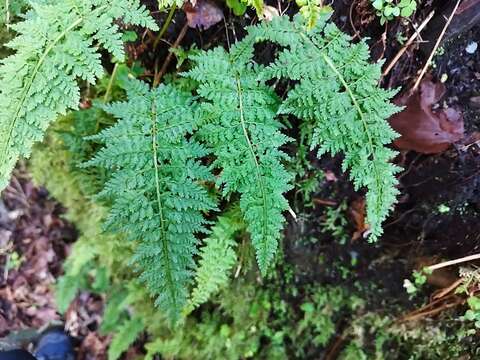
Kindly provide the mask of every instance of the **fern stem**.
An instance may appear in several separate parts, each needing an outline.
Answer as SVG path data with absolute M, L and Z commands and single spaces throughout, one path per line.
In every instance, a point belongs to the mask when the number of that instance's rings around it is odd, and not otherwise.
M 38 61 L 34 69 L 33 70 L 32 75 L 28 80 L 27 85 L 23 89 L 22 94 L 15 110 L 14 115 L 10 123 L 8 130 L 7 137 L 3 143 L 2 149 L 0 153 L 1 158 L 0 160 L 0 164 L 5 161 L 5 157 L 7 153 L 7 149 L 11 141 L 12 134 L 19 117 L 19 115 L 27 96 L 40 69 L 47 57 L 54 48 L 68 33 L 74 29 L 84 21 L 84 18 L 79 18 L 68 27 L 61 32 L 47 47 Z M 95 11 L 100 11 L 108 7 L 107 6 L 103 6 L 96 9 Z
M 174 289 L 174 283 L 172 273 L 169 250 L 165 220 L 163 214 L 163 203 L 161 198 L 160 183 L 159 168 L 157 151 L 157 113 L 155 99 L 152 99 L 152 140 L 153 160 L 155 172 L 156 202 L 157 201 L 160 226 L 162 249 L 166 260 L 165 263 L 166 264 L 165 275 L 168 280 L 168 290 L 170 294 L 174 309 L 178 309 L 177 300 Z
M 239 103 L 240 120 L 244 136 L 249 148 L 251 156 L 255 165 L 256 174 L 258 183 L 262 194 L 263 204 L 262 211 L 263 209 L 263 217 L 262 238 L 266 240 L 267 222 L 267 205 L 266 192 L 256 154 L 249 136 L 246 126 L 244 115 L 242 90 L 240 81 L 239 76 L 236 77 L 237 91 Z M 266 245 L 267 247 L 267 241 L 264 242 L 263 256 L 266 256 L 267 252 Z M 263 273 L 265 269 L 261 269 L 262 273 Z
M 110 78 L 109 81 L 104 97 L 103 102 L 106 103 L 109 101 L 110 96 L 111 92 L 118 68 L 119 63 L 115 63 L 115 65 Z
M 5 0 L 5 25 L 7 25 L 7 29 L 8 31 L 8 27 L 10 20 L 10 10 L 9 12 L 10 3 L 9 5 L 10 0 Z
M 154 42 L 153 47 L 153 48 L 155 51 L 159 43 L 169 26 L 173 18 L 175 11 L 177 7 L 176 3 L 174 3 L 170 10 L 168 15 L 167 18 Z

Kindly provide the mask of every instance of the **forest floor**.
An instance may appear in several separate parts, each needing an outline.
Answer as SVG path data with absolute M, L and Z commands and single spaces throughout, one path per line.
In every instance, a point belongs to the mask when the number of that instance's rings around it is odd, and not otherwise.
M 287 262 L 293 264 L 299 284 L 313 283 L 375 284 L 379 291 L 365 294 L 370 308 L 402 309 L 399 316 L 408 316 L 419 307 L 421 302 L 412 301 L 404 287 L 404 279 L 410 278 L 413 270 L 445 260 L 459 258 L 480 252 L 480 49 L 473 49 L 480 41 L 479 1 L 470 1 L 472 8 L 461 14 L 462 21 L 453 21 L 436 56 L 429 75 L 434 82 L 444 81 L 445 93 L 433 104 L 434 108 L 452 107 L 463 113 L 464 132 L 444 149 L 426 153 L 405 144 L 395 162 L 404 169 L 399 173 L 401 195 L 397 206 L 385 224 L 385 233 L 377 244 L 368 244 L 362 237 L 364 230 L 364 199 L 362 193 L 355 192 L 346 175 L 341 170 L 341 157 L 319 159 L 311 156 L 312 164 L 326 175 L 312 196 L 312 206 L 307 206 L 293 194 L 289 197 L 300 220 L 290 222 L 285 231 L 284 252 Z M 61 217 L 67 211 L 42 189 L 33 185 L 25 169 L 20 166 L 0 202 L 0 248 L 4 249 L 0 256 L 0 337 L 10 334 L 9 342 L 23 341 L 15 330 L 40 329 L 48 325 L 66 322 L 68 328 L 79 342 L 80 359 L 101 358 L 110 339 L 96 332 L 102 316 L 103 298 L 82 292 L 63 319 L 56 310 L 53 288 L 55 281 L 62 273 L 62 264 L 76 238 L 76 230 Z M 358 38 L 368 38 L 373 60 L 385 57 L 387 65 L 414 32 L 414 25 L 422 23 L 433 9 L 436 13 L 425 31 L 430 42 L 426 43 L 417 38 L 383 80 L 383 85 L 407 90 L 411 88 L 442 29 L 441 19 L 450 14 L 452 1 L 423 1 L 414 17 L 408 21 L 396 20 L 381 26 L 368 0 L 338 0 L 333 3 L 335 21 L 340 28 Z M 188 48 L 193 43 L 202 48 L 215 44 L 227 43 L 227 33 L 230 38 L 241 37 L 243 27 L 251 22 L 252 18 L 237 18 L 223 8 L 225 20 L 205 31 L 189 29 L 180 45 Z M 129 52 L 142 61 L 153 76 L 157 60 L 167 58 L 169 44 L 174 43 L 186 21 L 180 10 L 165 36 L 167 42 L 161 44 L 155 52 L 145 52 L 141 46 L 132 47 Z M 458 268 L 449 268 L 429 277 L 427 286 L 422 290 L 427 298 L 436 291 L 447 288 L 458 280 Z M 419 316 L 437 315 L 449 307 L 460 311 L 466 299 L 455 295 L 435 304 Z M 356 264 L 347 276 L 332 264 L 339 262 L 350 263 Z M 257 56 L 271 57 L 268 46 L 259 50 Z M 418 140 L 413 130 L 409 134 L 411 144 Z M 176 61 L 174 57 L 168 69 L 174 70 Z M 429 137 L 435 138 L 435 127 Z M 325 232 L 325 224 L 333 225 Z M 465 28 L 469 20 L 474 25 Z M 158 14 L 160 24 L 164 15 Z

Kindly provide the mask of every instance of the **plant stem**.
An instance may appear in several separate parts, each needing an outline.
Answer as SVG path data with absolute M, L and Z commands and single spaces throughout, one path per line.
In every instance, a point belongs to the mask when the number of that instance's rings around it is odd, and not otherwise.
M 158 35 L 155 40 L 153 45 L 153 49 L 156 50 L 157 47 L 164 34 L 168 28 L 173 18 L 173 16 L 177 7 L 175 3 L 171 8 L 166 20 L 161 29 Z
M 116 75 L 118 68 L 118 63 L 115 63 L 115 65 L 110 78 L 105 95 L 104 96 L 103 102 L 106 103 L 109 101 L 110 96 L 113 85 Z

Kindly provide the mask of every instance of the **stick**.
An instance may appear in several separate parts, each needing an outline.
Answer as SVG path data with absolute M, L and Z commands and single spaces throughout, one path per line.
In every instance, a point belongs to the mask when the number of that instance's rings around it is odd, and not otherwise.
M 475 260 L 480 259 L 480 254 L 475 254 L 473 255 L 472 255 L 453 260 L 443 262 L 433 265 L 426 267 L 428 270 L 433 271 L 442 268 L 461 263 Z
M 435 10 L 432 10 L 427 17 L 416 30 L 396 55 L 390 62 L 382 74 L 382 76 L 386 76 L 388 74 L 408 48 L 419 35 L 420 33 L 430 21 L 435 13 Z
M 440 44 L 445 34 L 447 29 L 451 22 L 460 4 L 461 0 L 457 0 L 456 4 L 445 25 L 439 37 L 436 42 L 434 47 L 431 52 L 429 57 L 422 70 L 416 82 L 411 91 L 411 92 L 415 92 L 417 89 L 429 66 L 434 56 L 436 51 Z
M 170 52 L 164 62 L 161 69 L 154 77 L 153 87 L 154 87 L 158 86 L 161 80 L 161 79 L 167 70 L 168 66 L 170 63 L 173 57 L 173 52 Z M 177 48 L 184 37 L 185 36 L 188 29 L 188 24 L 185 24 L 178 36 L 175 42 L 172 46 L 172 48 Z

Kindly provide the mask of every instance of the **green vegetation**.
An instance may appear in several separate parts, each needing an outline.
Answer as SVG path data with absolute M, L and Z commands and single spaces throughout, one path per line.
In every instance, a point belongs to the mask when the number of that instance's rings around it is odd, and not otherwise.
M 390 21 L 397 17 L 410 17 L 415 11 L 417 7 L 417 3 L 416 0 L 371 0 L 373 6 L 377 11 L 377 16 L 379 16 L 382 26 L 385 22 Z
M 427 322 L 414 326 L 400 319 L 405 309 L 398 303 L 384 304 L 382 288 L 355 274 L 360 261 L 367 271 L 369 259 L 360 259 L 350 238 L 349 199 L 318 210 L 314 196 L 327 179 L 309 157 L 338 156 L 355 189 L 365 193 L 365 217 L 361 232 L 372 244 L 382 236 L 384 223 L 396 200 L 399 168 L 391 162 L 396 153 L 389 145 L 397 135 L 386 120 L 401 109 L 390 102 L 396 91 L 380 88 L 381 63 L 372 64 L 365 40 L 354 42 L 330 21 L 331 10 L 320 1 L 297 1 L 299 13 L 292 19 L 285 15 L 248 27 L 235 43 L 203 49 L 170 49 L 178 57 L 177 74 L 166 74 L 158 87 L 150 84 L 151 69 L 144 69 L 125 56 L 124 40 L 140 41 L 139 33 L 159 29 L 146 7 L 137 0 L 71 0 L 67 1 L 31 0 L 28 15 L 11 26 L 9 49 L 14 53 L 1 61 L 0 78 L 5 85 L 0 91 L 0 189 L 5 187 L 18 158 L 32 155 L 28 165 L 36 183 L 43 186 L 68 209 L 65 217 L 77 227 L 79 237 L 64 265 L 65 275 L 58 280 L 56 291 L 59 310 L 65 312 L 80 290 L 104 295 L 106 301 L 100 333 L 112 335 L 108 358 L 116 360 L 140 339 L 146 359 L 263 359 L 318 358 L 332 354 L 341 359 L 393 359 L 404 353 L 413 359 L 455 358 L 471 350 L 467 341 L 480 322 L 479 298 L 469 292 L 468 309 L 459 325 L 455 312 L 446 313 L 440 326 Z M 373 2 L 385 21 L 397 16 L 409 16 L 415 9 L 415 2 Z M 237 16 L 250 6 L 260 15 L 265 7 L 263 1 L 226 1 Z M 413 281 L 405 280 L 407 292 L 420 296 L 429 274 L 415 271 Z M 267 43 L 273 56 L 268 62 L 259 61 L 257 49 Z M 182 1 L 159 1 L 160 8 L 181 7 Z M 318 227 L 304 232 L 304 216 Z M 111 76 L 104 76 L 104 64 L 109 61 L 113 68 Z M 465 292 L 476 278 L 465 276 Z M 287 257 L 287 249 L 296 251 L 297 260 Z M 439 206 L 438 213 L 450 211 Z M 15 267 L 21 259 L 11 259 Z

